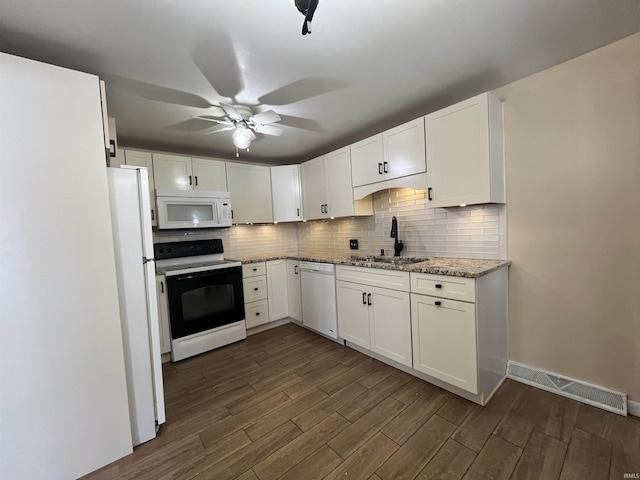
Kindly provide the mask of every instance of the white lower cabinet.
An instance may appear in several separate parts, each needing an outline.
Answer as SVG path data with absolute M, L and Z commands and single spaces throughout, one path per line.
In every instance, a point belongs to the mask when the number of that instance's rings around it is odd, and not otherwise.
M 265 262 L 257 262 L 242 265 L 243 275 L 243 285 L 245 308 L 245 318 L 246 328 L 249 329 L 269 322 L 269 307 L 266 268 Z
M 377 273 L 376 269 L 337 266 L 336 278 L 338 321 L 338 333 L 341 338 L 402 364 L 411 367 L 412 362 L 410 300 L 408 292 L 368 285 L 364 282 L 371 279 L 371 275 Z M 393 272 L 407 277 L 405 282 L 398 282 L 409 286 L 409 274 L 405 272 Z M 345 276 L 352 281 L 344 281 Z M 355 279 L 364 283 L 354 283 Z
M 286 260 L 287 275 L 288 303 L 288 315 L 293 318 L 299 321 L 302 321 L 302 308 L 301 285 L 299 265 L 299 260 Z
M 269 317 L 270 321 L 278 320 L 287 317 L 289 312 L 288 301 L 287 267 L 286 260 L 276 260 L 266 262 L 267 282 L 267 289 L 269 302 Z
M 416 273 L 411 273 L 411 303 L 413 358 L 413 368 L 431 377 L 475 396 L 475 401 L 484 404 L 506 376 L 508 353 L 507 321 L 508 317 L 508 272 L 505 267 L 475 279 Z
M 414 360 L 415 369 L 475 394 L 478 394 L 475 304 L 423 295 L 411 294 L 412 327 Z
M 171 339 L 169 321 L 169 317 L 167 293 L 166 279 L 165 275 L 156 275 L 156 285 L 158 309 L 161 354 L 170 353 L 171 349 Z

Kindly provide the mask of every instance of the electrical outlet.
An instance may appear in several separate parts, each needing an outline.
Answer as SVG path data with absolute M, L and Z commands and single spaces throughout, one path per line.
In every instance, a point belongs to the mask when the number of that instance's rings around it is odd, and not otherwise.
M 349 243 L 350 249 L 355 250 L 359 249 L 358 248 L 358 240 L 356 239 L 350 239 Z

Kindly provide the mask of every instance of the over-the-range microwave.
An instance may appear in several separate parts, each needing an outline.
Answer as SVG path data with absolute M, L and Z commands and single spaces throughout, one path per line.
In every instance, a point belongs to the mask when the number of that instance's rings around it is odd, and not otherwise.
M 233 224 L 229 192 L 215 191 L 193 191 L 156 189 L 156 197 L 159 229 L 211 228 L 216 227 L 229 227 Z

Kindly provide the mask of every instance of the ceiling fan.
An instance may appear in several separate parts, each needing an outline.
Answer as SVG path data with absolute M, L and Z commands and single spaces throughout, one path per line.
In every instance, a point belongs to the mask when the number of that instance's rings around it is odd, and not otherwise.
M 209 114 L 214 117 L 223 117 L 223 120 L 206 116 L 193 116 L 192 118 L 203 120 L 215 123 L 221 126 L 202 133 L 207 134 L 213 134 L 233 130 L 232 137 L 233 144 L 236 148 L 236 158 L 239 154 L 238 149 L 244 149 L 249 150 L 251 142 L 257 138 L 254 132 L 266 135 L 279 136 L 283 134 L 283 128 L 272 124 L 278 122 L 282 119 L 277 113 L 272 110 L 258 113 L 254 115 L 250 107 L 241 105 L 229 105 L 220 103 L 220 107 L 214 105 L 210 106 L 213 111 Z

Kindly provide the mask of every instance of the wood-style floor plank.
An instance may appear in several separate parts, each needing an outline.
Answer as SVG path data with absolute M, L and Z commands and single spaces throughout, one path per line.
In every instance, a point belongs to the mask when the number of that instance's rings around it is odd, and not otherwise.
M 349 425 L 349 422 L 337 413 L 336 413 L 306 432 L 302 434 L 254 466 L 253 469 L 260 480 L 275 480 L 309 456 L 320 447 L 342 431 Z
M 561 480 L 566 480 L 603 479 L 608 477 L 610 464 L 611 450 L 610 443 L 603 438 L 581 430 L 577 429 L 573 432 L 560 477 Z
M 445 403 L 437 412 L 439 416 L 459 426 L 465 419 L 472 412 L 481 408 L 480 406 L 460 397 L 451 394 Z
M 522 452 L 522 449 L 492 434 L 476 458 L 463 478 L 466 480 L 489 479 L 496 480 L 508 480 L 512 474 Z
M 251 443 L 247 446 L 205 470 L 193 478 L 199 480 L 230 480 L 234 479 L 245 472 L 280 448 L 286 445 L 297 437 L 302 433 L 292 422 L 288 422 L 256 441 Z
M 383 480 L 413 480 L 446 441 L 456 428 L 455 424 L 434 415 L 407 440 L 376 472 Z
M 340 480 L 344 479 L 355 480 L 366 480 L 400 447 L 382 433 L 377 433 L 357 450 L 345 461 L 328 475 L 325 478 L 325 480 Z
M 431 480 L 435 479 L 448 480 L 460 480 L 463 476 L 476 457 L 476 453 L 460 444 L 454 440 L 449 439 L 419 474 L 415 480 Z
M 539 432 L 534 431 L 528 441 L 521 457 L 510 480 L 525 480 L 546 479 L 553 480 L 559 477 L 565 457 L 567 449 L 567 444 L 557 439 Z
M 357 402 L 351 402 L 337 411 L 344 417 L 351 422 L 355 421 L 381 402 L 403 385 L 403 380 L 394 378 L 390 378 L 375 385 L 358 397 Z
M 439 408 L 446 400 L 449 396 L 444 392 L 427 390 L 417 399 L 385 426 L 382 432 L 397 443 L 401 445 L 405 443 Z
M 311 455 L 301 462 L 282 476 L 280 480 L 321 480 L 343 462 L 342 458 L 330 448 L 326 445 L 323 445 Z
M 256 440 L 281 425 L 292 419 L 296 416 L 329 397 L 324 392 L 315 389 L 308 392 L 297 400 L 285 404 L 284 406 L 261 418 L 257 421 L 245 427 L 245 430 L 252 440 Z
M 334 413 L 343 406 L 348 403 L 352 402 L 367 389 L 356 383 L 353 383 L 346 386 L 341 390 L 337 392 L 305 412 L 296 416 L 293 420 L 299 428 L 305 431 L 311 428 L 326 418 Z
M 405 407 L 402 403 L 390 397 L 388 398 L 369 411 L 332 440 L 328 443 L 330 447 L 344 459 L 346 459 L 356 450 L 383 427 Z

